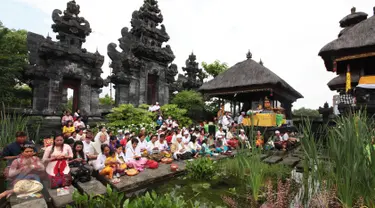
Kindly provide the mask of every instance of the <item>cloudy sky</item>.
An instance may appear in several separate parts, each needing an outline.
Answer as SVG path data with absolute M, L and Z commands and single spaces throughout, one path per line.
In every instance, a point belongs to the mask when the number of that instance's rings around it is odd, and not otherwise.
M 294 104 L 294 108 L 304 107 L 311 108 L 317 108 L 327 101 L 331 104 L 334 93 L 330 91 L 326 84 L 329 80 L 333 78 L 334 74 L 326 71 L 322 59 L 317 55 L 320 49 L 327 43 L 336 38 L 340 30 L 338 21 L 350 13 L 350 9 L 354 6 L 360 11 L 366 12 L 371 16 L 374 3 L 368 0 L 312 0 L 308 1 L 294 0 L 274 1 L 268 0 L 259 1 L 251 0 L 159 0 L 159 6 L 164 17 L 164 25 L 171 38 L 168 43 L 176 55 L 175 63 L 181 68 L 192 51 L 196 54 L 198 61 L 212 62 L 218 60 L 225 62 L 231 66 L 245 59 L 248 49 L 252 52 L 254 60 L 262 59 L 264 65 L 277 74 L 306 97 L 299 100 Z M 87 39 L 84 47 L 93 52 L 98 48 L 99 52 L 105 56 L 104 72 L 103 77 L 107 77 L 109 73 L 108 63 L 109 59 L 106 55 L 106 48 L 109 42 L 117 43 L 117 39 L 121 36 L 120 31 L 125 26 L 130 27 L 131 14 L 143 4 L 143 0 L 75 0 L 81 7 L 81 15 L 90 22 L 93 32 Z M 54 37 L 51 28 L 52 21 L 51 14 L 54 9 L 64 10 L 68 0 L 1 0 L 0 19 L 8 28 L 23 29 L 44 35 L 50 34 Z M 103 91 L 108 93 L 108 88 Z

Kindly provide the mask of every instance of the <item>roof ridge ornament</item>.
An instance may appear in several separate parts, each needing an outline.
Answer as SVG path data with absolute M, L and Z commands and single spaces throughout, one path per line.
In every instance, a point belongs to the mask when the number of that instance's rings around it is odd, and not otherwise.
M 262 59 L 260 59 L 259 64 L 263 66 L 264 65 Z
M 246 55 L 247 59 L 251 59 L 252 57 L 252 53 L 250 51 L 249 49 Z
M 356 11 L 356 7 L 352 7 L 351 10 L 351 14 L 354 14 Z

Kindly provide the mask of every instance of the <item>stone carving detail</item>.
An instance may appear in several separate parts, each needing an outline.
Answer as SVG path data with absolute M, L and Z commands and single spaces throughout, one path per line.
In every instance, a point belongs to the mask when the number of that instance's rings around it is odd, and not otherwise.
M 73 0 L 67 3 L 67 9 L 63 12 L 57 9 L 52 12 L 52 17 L 54 24 L 52 25 L 53 31 L 57 33 L 57 42 L 53 41 L 48 35 L 45 39 L 42 35 L 29 32 L 27 36 L 27 45 L 29 52 L 29 65 L 25 67 L 25 75 L 30 81 L 33 92 L 33 112 L 37 114 L 54 114 L 58 110 L 62 110 L 59 105 L 63 102 L 62 98 L 64 87 L 68 86 L 76 89 L 80 92 L 75 94 L 79 95 L 78 102 L 75 107 L 80 108 L 87 116 L 97 114 L 98 110 L 96 105 L 91 104 L 92 95 L 91 91 L 98 91 L 106 83 L 101 77 L 104 58 L 98 51 L 91 53 L 82 48 L 82 43 L 84 43 L 91 30 L 89 22 L 82 17 L 78 16 L 80 12 L 80 6 Z M 46 86 L 34 83 L 44 83 L 51 83 Z
M 200 70 L 199 65 L 196 61 L 196 57 L 197 56 L 192 53 L 191 54 L 185 62 L 186 66 L 182 68 L 185 73 L 185 79 L 180 78 L 179 76 L 179 80 L 182 84 L 182 89 L 179 90 L 181 90 L 185 89 L 186 90 L 197 90 L 203 84 L 203 80 L 205 77 L 203 72 L 201 68 Z
M 120 49 L 123 50 L 118 52 L 116 43 L 110 43 L 107 48 L 109 57 L 112 61 L 110 67 L 113 68 L 112 73 L 108 78 L 111 82 L 115 84 L 116 92 L 121 92 L 123 95 L 116 96 L 116 104 L 129 103 L 136 105 L 146 102 L 151 105 L 153 100 L 157 99 L 160 104 L 168 103 L 169 99 L 169 95 L 165 95 L 165 89 L 160 89 L 166 86 L 167 89 L 175 82 L 174 78 L 177 74 L 177 66 L 172 63 L 175 57 L 169 44 L 162 48 L 163 43 L 167 42 L 170 38 L 166 31 L 165 26 L 161 24 L 163 21 L 163 17 L 159 8 L 156 0 L 145 0 L 143 6 L 138 10 L 133 12 L 131 22 L 131 29 L 124 27 L 121 31 L 121 38 L 118 39 Z M 156 81 L 149 79 L 149 75 L 156 76 Z M 149 86 L 157 87 L 157 90 L 149 89 Z M 150 92 L 156 92 L 156 95 Z M 157 83 L 150 83 L 152 81 Z M 144 99 L 150 97 L 146 100 Z

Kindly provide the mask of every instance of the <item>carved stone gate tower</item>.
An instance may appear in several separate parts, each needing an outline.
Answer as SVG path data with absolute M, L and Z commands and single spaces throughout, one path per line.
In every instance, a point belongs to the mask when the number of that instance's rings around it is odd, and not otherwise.
M 131 26 L 131 30 L 125 27 L 121 32 L 122 36 L 119 41 L 122 52 L 116 50 L 117 45 L 113 43 L 108 44 L 108 55 L 112 61 L 111 66 L 113 69 L 112 75 L 108 78 L 115 84 L 116 96 L 116 104 L 130 103 L 136 106 L 140 104 L 151 104 L 158 102 L 162 105 L 168 103 L 170 95 L 173 90 L 171 86 L 175 81 L 174 77 L 178 73 L 176 64 L 171 64 L 175 57 L 169 45 L 163 47 L 162 44 L 168 41 L 170 37 L 166 32 L 165 26 L 161 24 L 163 21 L 163 17 L 161 13 L 156 0 L 145 0 L 143 5 L 138 11 L 134 11 L 132 15 Z
M 89 53 L 81 46 L 85 41 L 87 36 L 92 32 L 89 22 L 82 17 L 78 16 L 80 12 L 80 6 L 73 0 L 67 3 L 67 9 L 63 12 L 57 9 L 53 10 L 52 17 L 54 24 L 52 25 L 53 31 L 57 33 L 57 42 L 53 41 L 50 37 L 45 38 L 41 35 L 29 32 L 27 36 L 27 45 L 29 52 L 29 64 L 26 68 L 25 73 L 30 80 L 30 84 L 33 90 L 33 113 L 41 115 L 53 115 L 60 114 L 62 105 L 64 102 L 63 96 L 66 95 L 66 88 L 70 88 L 74 90 L 73 101 L 73 110 L 80 109 L 82 113 L 88 116 L 95 116 L 99 115 L 99 95 L 104 84 L 101 76 L 104 57 L 98 53 Z

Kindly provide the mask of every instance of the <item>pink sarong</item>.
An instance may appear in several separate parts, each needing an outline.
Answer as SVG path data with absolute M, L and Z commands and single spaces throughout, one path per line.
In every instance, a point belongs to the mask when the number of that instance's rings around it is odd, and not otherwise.
M 145 158 L 140 158 L 139 160 L 131 159 L 127 162 L 127 166 L 131 168 L 137 169 L 140 173 L 141 172 L 143 171 L 146 164 L 148 160 Z

